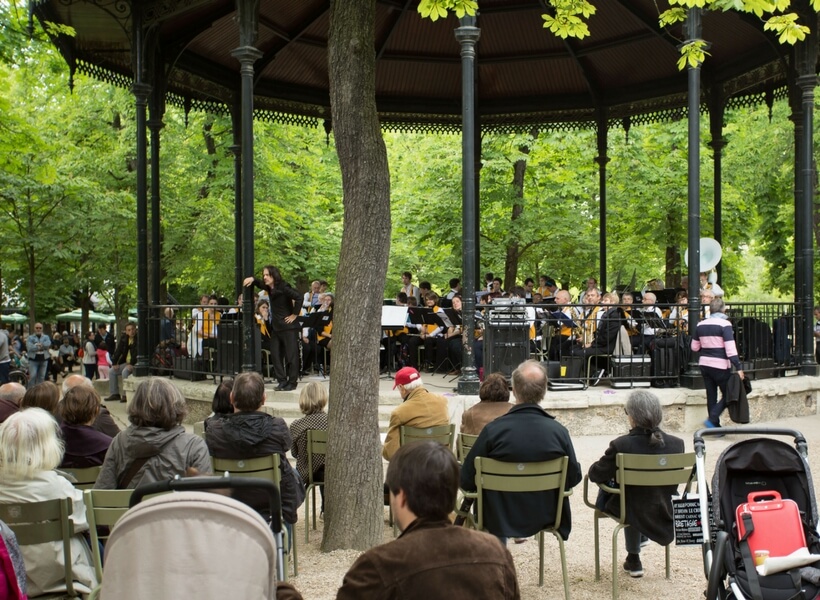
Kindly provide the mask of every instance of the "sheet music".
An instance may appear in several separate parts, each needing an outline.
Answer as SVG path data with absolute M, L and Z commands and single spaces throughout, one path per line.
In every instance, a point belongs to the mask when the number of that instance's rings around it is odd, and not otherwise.
M 401 328 L 405 326 L 407 321 L 408 307 L 406 306 L 383 305 L 382 307 L 381 324 L 382 327 L 390 327 Z

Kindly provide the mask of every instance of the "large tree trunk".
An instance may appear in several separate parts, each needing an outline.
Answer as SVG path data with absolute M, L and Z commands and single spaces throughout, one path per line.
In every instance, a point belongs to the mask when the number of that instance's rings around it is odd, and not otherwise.
M 375 105 L 374 0 L 333 0 L 331 4 L 330 31 L 328 47 L 330 90 L 334 136 L 342 174 L 344 205 L 344 227 L 336 283 L 338 292 L 334 314 L 333 374 L 330 387 L 328 447 L 326 471 L 327 503 L 322 550 L 329 551 L 340 548 L 367 549 L 381 541 L 383 529 L 382 469 L 378 420 L 380 320 L 391 233 L 388 163 Z
M 521 158 L 514 163 L 512 184 L 515 191 L 515 198 L 512 209 L 510 230 L 514 232 L 507 242 L 505 264 L 504 287 L 507 291 L 511 291 L 516 284 L 519 259 L 522 253 L 519 241 L 520 237 L 516 232 L 516 226 L 524 211 L 524 182 L 527 164 L 527 158 Z M 527 144 L 518 148 L 524 155 L 528 155 L 531 149 Z M 531 134 L 536 138 L 539 133 L 535 129 Z

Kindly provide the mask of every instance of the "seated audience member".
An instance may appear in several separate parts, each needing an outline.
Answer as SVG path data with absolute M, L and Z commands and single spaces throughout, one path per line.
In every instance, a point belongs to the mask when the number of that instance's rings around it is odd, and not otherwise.
M 113 438 L 121 431 L 112 417 L 109 410 L 104 404 L 100 404 L 100 410 L 92 426 L 92 428 Z M 79 386 L 84 386 L 94 390 L 93 382 L 88 378 L 79 374 L 71 374 L 63 382 L 61 388 L 61 393 L 64 398 L 68 391 L 73 388 Z M 62 408 L 58 407 L 58 413 Z
M 262 376 L 254 372 L 245 372 L 236 377 L 230 397 L 236 412 L 210 424 L 206 432 L 205 440 L 211 455 L 216 458 L 245 459 L 267 456 L 275 453 L 280 456 L 281 481 L 280 488 L 283 516 L 286 523 L 291 525 L 297 522 L 297 510 L 304 499 L 304 490 L 301 482 L 289 463 L 286 454 L 293 444 L 286 423 L 282 418 L 270 415 L 260 410 L 265 402 L 265 388 Z M 267 514 L 269 507 L 267 495 L 256 491 L 235 490 L 233 497 L 244 502 L 262 514 Z
M 581 481 L 581 472 L 568 430 L 539 406 L 545 395 L 547 387 L 547 375 L 544 366 L 537 361 L 527 360 L 512 373 L 512 391 L 517 401 L 508 413 L 497 418 L 484 427 L 464 462 L 461 473 L 461 488 L 467 491 L 475 491 L 475 458 L 481 456 L 507 462 L 531 462 L 552 460 L 564 456 L 569 458 L 566 483 L 569 490 Z M 485 495 L 485 527 L 505 544 L 508 537 L 522 538 L 531 536 L 555 523 L 556 491 L 519 493 L 505 496 L 502 492 L 487 491 Z M 571 529 L 571 518 L 569 498 L 564 498 L 561 519 L 558 530 L 563 539 L 567 539 Z
M 234 383 L 234 379 L 229 379 L 221 382 L 217 387 L 212 400 L 212 414 L 203 421 L 204 428 L 206 432 L 208 428 L 215 420 L 221 420 L 235 412 L 232 404 L 230 398 Z
M 400 444 L 400 426 L 406 426 L 418 428 L 441 426 L 449 424 L 449 415 L 448 402 L 443 396 L 429 392 L 424 386 L 422 379 L 418 371 L 412 367 L 404 367 L 396 373 L 395 378 L 394 389 L 398 388 L 403 402 L 393 410 L 390 417 L 388 430 L 383 446 L 382 457 L 389 461 L 399 448 Z
M 56 471 L 63 458 L 63 446 L 59 436 L 58 425 L 50 414 L 40 408 L 31 408 L 11 415 L 0 427 L 0 503 L 18 503 L 70 498 L 72 502 L 72 518 L 74 533 L 71 542 L 72 569 L 75 589 L 85 595 L 98 585 L 89 546 L 83 534 L 88 528 L 82 492 Z M 28 595 L 32 598 L 43 594 L 65 592 L 64 573 L 65 562 L 62 541 L 20 546 L 26 569 Z
M 434 442 L 417 442 L 398 449 L 388 468 L 386 478 L 392 512 L 401 533 L 398 539 L 371 549 L 360 556 L 348 571 L 337 594 L 337 600 L 362 600 L 407 597 L 420 598 L 441 598 L 459 590 L 455 597 L 473 598 L 518 599 L 520 595 L 512 556 L 493 536 L 450 524 L 449 517 L 457 498 L 459 467 L 450 450 Z
M 181 423 L 188 412 L 184 396 L 169 380 L 161 378 L 148 378 L 139 385 L 127 410 L 130 426 L 115 437 L 105 458 L 101 472 L 95 485 L 95 489 L 132 489 L 142 484 L 184 476 L 187 469 L 193 468 L 203 475 L 211 474 L 211 463 L 206 444 L 199 436 L 186 432 Z
M 509 403 L 510 394 L 506 379 L 503 374 L 496 372 L 486 376 L 479 390 L 480 401 L 462 414 L 462 418 L 460 431 L 465 434 L 478 435 L 488 423 L 509 412 L 513 405 Z
M 125 328 L 125 333 L 121 336 L 111 359 L 112 366 L 109 371 L 109 387 L 110 395 L 106 400 L 127 402 L 126 394 L 121 389 L 121 381 L 127 378 L 133 373 L 137 360 L 137 333 L 136 326 L 132 323 L 128 323 Z M 110 350 L 106 341 L 105 349 Z M 99 349 L 103 344 L 98 344 Z
M 658 397 L 647 390 L 638 390 L 631 393 L 625 406 L 625 410 L 630 428 L 629 433 L 613 440 L 602 457 L 590 466 L 588 474 L 590 481 L 597 483 L 606 483 L 614 479 L 617 471 L 616 458 L 617 453 L 634 454 L 660 454 L 684 452 L 684 442 L 680 438 L 667 434 L 659 428 L 664 415 Z M 627 557 L 623 567 L 633 577 L 642 577 L 643 571 L 640 556 L 642 542 L 648 538 L 662 545 L 669 545 L 674 539 L 674 525 L 671 496 L 677 491 L 675 485 L 660 487 L 627 486 L 625 522 L 629 525 L 624 530 Z M 619 496 L 600 491 L 596 505 L 603 510 L 618 517 L 620 509 Z
M 326 387 L 321 383 L 314 381 L 308 383 L 301 391 L 299 399 L 299 406 L 301 411 L 305 416 L 294 421 L 290 426 L 290 435 L 292 440 L 291 455 L 297 460 L 296 467 L 303 483 L 307 484 L 310 478 L 308 470 L 307 430 L 318 430 L 327 431 L 328 427 L 327 415 L 324 411 L 328 400 L 328 392 Z M 325 454 L 316 454 L 313 458 L 313 480 L 317 482 L 324 481 L 325 467 Z M 322 499 L 321 511 L 324 512 L 324 486 L 319 486 Z
M 26 388 L 22 384 L 15 382 L 9 382 L 0 386 L 0 423 L 2 423 L 12 414 L 18 412 L 21 408 L 20 404 L 26 392 Z
M 21 409 L 36 407 L 44 409 L 56 418 L 58 405 L 60 398 L 60 390 L 52 381 L 45 381 L 28 389 L 23 397 L 21 404 Z
M 72 338 L 67 335 L 63 335 L 58 351 L 59 356 L 62 369 L 67 369 L 69 373 L 73 372 L 73 367 L 76 362 L 76 349 L 72 344 Z
M 112 441 L 111 437 L 94 429 L 93 425 L 100 411 L 101 404 L 99 395 L 93 387 L 78 385 L 68 390 L 61 402 L 61 412 L 62 422 L 60 428 L 65 447 L 64 457 L 59 467 L 77 469 L 102 465 L 108 449 Z

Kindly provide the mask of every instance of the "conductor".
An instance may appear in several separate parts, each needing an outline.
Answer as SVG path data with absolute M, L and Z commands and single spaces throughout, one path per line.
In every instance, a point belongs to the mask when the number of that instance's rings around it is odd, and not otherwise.
M 245 287 L 254 286 L 265 291 L 268 295 L 270 309 L 269 313 L 271 336 L 271 359 L 278 384 L 275 391 L 287 391 L 296 390 L 300 366 L 298 350 L 298 339 L 299 325 L 296 319 L 300 309 L 302 297 L 296 290 L 283 280 L 278 268 L 268 265 L 263 268 L 263 281 L 253 277 L 246 277 L 243 283 Z

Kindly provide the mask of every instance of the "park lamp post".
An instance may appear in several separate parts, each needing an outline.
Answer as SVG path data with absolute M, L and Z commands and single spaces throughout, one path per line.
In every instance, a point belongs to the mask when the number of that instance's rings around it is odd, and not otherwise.
M 476 218 L 475 145 L 476 128 L 475 113 L 475 71 L 476 45 L 480 37 L 480 30 L 476 25 L 476 16 L 465 16 L 459 19 L 459 27 L 455 29 L 455 36 L 461 47 L 462 71 L 462 247 L 463 251 L 462 284 L 463 305 L 462 314 L 462 372 L 458 382 L 457 392 L 462 395 L 477 395 L 480 384 L 473 358 L 473 348 L 475 325 L 476 281 L 476 256 L 477 234 Z

